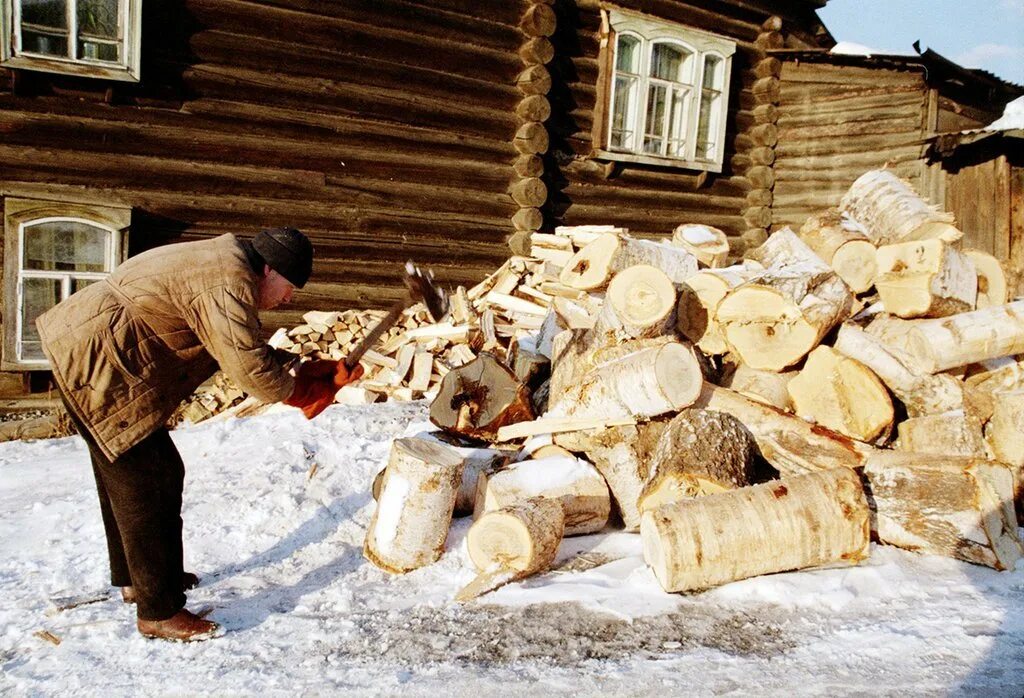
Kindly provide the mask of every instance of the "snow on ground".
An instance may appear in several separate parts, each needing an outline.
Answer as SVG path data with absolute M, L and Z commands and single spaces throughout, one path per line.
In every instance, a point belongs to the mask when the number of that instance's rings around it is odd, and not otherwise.
M 173 434 L 187 465 L 184 518 L 187 567 L 203 576 L 202 585 L 188 596 L 190 609 L 213 606 L 211 617 L 225 625 L 226 636 L 206 643 L 184 645 L 143 639 L 133 628 L 134 612 L 116 598 L 55 612 L 51 598 L 109 590 L 102 529 L 86 451 L 80 438 L 2 445 L 0 456 L 0 695 L 87 694 L 211 694 L 284 696 L 299 693 L 362 695 L 596 695 L 905 695 L 963 694 L 1020 697 L 1024 691 L 1024 563 L 1006 573 L 875 545 L 869 560 L 858 567 L 796 572 L 740 581 L 699 595 L 665 595 L 642 561 L 638 536 L 620 532 L 567 540 L 560 551 L 557 571 L 509 586 L 464 606 L 450 600 L 472 577 L 463 544 L 469 521 L 455 521 L 445 555 L 437 564 L 403 576 L 390 576 L 364 561 L 360 548 L 373 507 L 368 488 L 393 439 L 425 416 L 423 403 L 333 407 L 310 423 L 295 411 L 183 428 Z M 42 629 L 61 639 L 58 647 L 34 635 Z

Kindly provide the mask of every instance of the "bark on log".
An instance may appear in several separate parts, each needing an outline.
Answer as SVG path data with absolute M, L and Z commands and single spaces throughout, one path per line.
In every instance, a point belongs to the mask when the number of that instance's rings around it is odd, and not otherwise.
M 727 238 L 724 232 L 716 228 L 699 224 L 682 224 L 673 231 L 672 243 L 690 252 L 704 267 L 717 268 L 724 266 L 729 250 Z
M 530 401 L 529 389 L 517 380 L 510 370 L 491 354 L 481 353 L 476 359 L 447 373 L 442 380 L 437 396 L 431 404 L 430 413 L 431 422 L 448 433 L 475 439 L 495 441 L 499 427 L 522 421 L 532 420 L 534 415 Z
M 680 283 L 697 272 L 697 259 L 687 251 L 669 243 L 636 239 L 623 234 L 608 233 L 602 235 L 579 250 L 573 257 L 559 276 L 561 283 L 576 289 L 588 291 L 598 290 L 610 281 L 612 275 L 628 267 L 643 264 L 654 266 L 666 274 L 673 283 Z
M 700 409 L 685 409 L 672 419 L 658 441 L 651 463 L 651 474 L 638 499 L 638 508 L 641 513 L 668 503 L 748 486 L 754 483 L 757 447 L 751 434 L 737 419 L 725 413 Z
M 694 406 L 728 413 L 737 418 L 753 435 L 763 457 L 784 475 L 819 471 L 838 467 L 859 468 L 867 458 L 880 450 L 818 425 L 813 425 L 798 417 L 730 390 L 705 383 L 703 394 Z
M 847 215 L 839 213 L 835 208 L 826 212 L 809 218 L 801 228 L 799 236 L 814 252 L 833 268 L 854 293 L 861 293 L 871 289 L 877 274 L 876 248 L 868 239 L 862 227 Z
M 983 458 L 987 456 L 981 421 L 976 417 L 961 410 L 906 419 L 898 425 L 898 437 L 894 445 L 895 449 L 900 451 L 941 455 L 969 456 Z
M 884 453 L 869 459 L 864 468 L 876 513 L 875 526 L 880 542 L 920 552 L 942 555 L 1000 569 L 1012 569 L 1022 553 L 1016 518 L 1013 508 L 1014 476 L 1009 466 L 993 461 L 963 457 L 939 457 L 933 454 Z
M 758 575 L 843 562 L 855 565 L 867 557 L 870 543 L 869 509 L 859 476 L 851 470 L 842 468 L 802 475 L 693 500 L 674 503 L 644 513 L 641 528 L 645 559 L 666 591 L 675 592 L 703 589 Z
M 916 194 L 910 184 L 898 178 L 888 170 L 872 170 L 860 176 L 841 200 L 839 209 L 863 225 L 872 241 L 878 246 L 907 241 L 937 238 L 952 242 L 961 238 L 963 234 L 953 225 L 954 219 L 951 214 L 939 212 Z
M 1000 306 L 995 306 L 943 318 L 906 321 L 889 318 L 878 318 L 868 326 L 867 331 L 883 340 L 887 344 L 903 350 L 912 356 L 915 364 L 922 372 L 935 373 L 983 361 L 1024 353 L 1024 301 L 1016 301 Z
M 381 486 L 380 499 L 369 525 L 364 545 L 364 556 L 379 567 L 391 573 L 403 573 L 433 563 L 442 555 L 462 477 L 463 459 L 429 439 L 403 438 L 394 441 Z
M 894 408 L 885 387 L 877 376 L 862 363 L 838 353 L 830 347 L 820 345 L 811 352 L 799 374 L 789 382 L 788 387 L 796 415 L 863 442 L 872 442 L 878 437 L 888 435 L 894 419 Z
M 716 308 L 729 291 L 757 277 L 763 270 L 758 263 L 745 263 L 714 270 L 701 271 L 688 278 L 680 288 L 676 314 L 677 330 L 707 354 L 718 355 L 726 353 L 729 348 L 715 314 Z
M 973 310 L 977 300 L 978 280 L 974 266 L 966 256 L 955 250 L 941 239 L 897 243 L 879 247 L 877 253 L 877 274 L 875 285 L 887 312 L 905 319 L 921 317 L 944 317 Z
M 563 507 L 565 536 L 583 535 L 600 531 L 607 523 L 611 509 L 610 493 L 602 476 L 593 465 L 570 455 L 566 457 L 554 457 L 526 460 L 511 464 L 499 470 L 483 473 L 478 480 L 474 517 L 478 519 L 487 512 L 515 505 L 534 497 L 541 497 L 559 502 Z

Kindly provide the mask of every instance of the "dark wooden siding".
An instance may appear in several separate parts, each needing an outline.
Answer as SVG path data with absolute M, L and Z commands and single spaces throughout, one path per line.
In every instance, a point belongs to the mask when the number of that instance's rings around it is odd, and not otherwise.
M 629 164 L 608 165 L 590 157 L 592 149 L 600 145 L 592 142 L 596 105 L 600 54 L 600 13 L 596 2 L 557 3 L 558 27 L 553 39 L 558 53 L 552 66 L 553 83 L 551 99 L 555 114 L 549 122 L 552 146 L 548 158 L 551 194 L 547 214 L 553 224 L 616 224 L 644 236 L 664 236 L 682 222 L 701 222 L 719 227 L 732 237 L 756 227 L 743 218 L 750 206 L 746 196 L 755 188 L 745 174 L 754 166 L 747 154 L 758 146 L 744 135 L 757 121 L 752 114 L 756 105 L 770 101 L 757 99 L 751 90 L 755 79 L 751 67 L 765 56 L 755 44 L 765 21 L 775 14 L 783 20 L 782 34 L 798 29 L 801 37 L 810 36 L 813 14 L 801 3 L 729 1 L 623 1 L 615 5 L 730 38 L 738 43 L 733 63 L 723 172 L 703 178 L 695 171 Z
M 40 74 L 0 72 L 0 187 L 4 193 L 133 206 L 132 253 L 160 244 L 233 232 L 249 235 L 265 225 L 295 225 L 310 235 L 318 252 L 313 278 L 290 311 L 266 317 L 267 327 L 294 321 L 305 309 L 380 306 L 396 294 L 399 263 L 409 257 L 430 266 L 451 283 L 474 283 L 508 254 L 505 242 L 517 207 L 508 194 L 514 151 L 516 77 L 522 66 L 516 51 L 524 39 L 517 25 L 527 3 L 459 0 L 272 0 L 261 2 L 238 0 L 145 1 L 142 84 L 137 86 Z
M 921 71 L 855 67 L 785 61 L 782 68 L 779 113 L 779 143 L 776 149 L 773 231 L 789 225 L 797 230 L 809 215 L 835 205 L 856 178 L 868 170 L 888 165 L 897 174 L 919 187 L 922 169 L 922 135 L 927 113 L 927 90 Z

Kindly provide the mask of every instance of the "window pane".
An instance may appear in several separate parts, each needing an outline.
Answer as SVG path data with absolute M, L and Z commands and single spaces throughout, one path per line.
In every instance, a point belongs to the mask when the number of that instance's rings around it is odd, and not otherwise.
M 78 52 L 79 57 L 87 59 L 115 62 L 119 62 L 119 45 L 112 43 L 104 43 L 85 40 L 79 41 Z
M 61 300 L 61 281 L 57 279 L 41 279 L 28 278 L 23 279 L 22 330 L 21 358 L 27 360 L 44 359 L 39 336 L 35 325 L 35 321 L 37 317 L 54 306 Z
M 711 88 L 720 89 L 721 86 L 720 81 L 722 72 L 722 60 L 713 56 L 707 56 L 705 60 L 704 66 L 702 86 L 705 88 Z
M 653 45 L 651 60 L 650 75 L 655 78 L 677 82 L 684 82 L 683 70 L 686 58 L 689 54 L 678 46 L 662 43 Z
M 67 9 L 65 0 L 21 0 L 21 16 L 22 24 L 27 24 L 58 29 L 67 29 Z
M 673 90 L 671 104 L 671 111 L 669 119 L 670 133 L 667 155 L 677 157 L 685 156 L 685 144 L 686 126 L 688 119 L 687 109 L 689 93 L 686 89 L 677 89 Z
M 638 74 L 640 71 L 640 42 L 637 38 L 627 35 L 622 35 L 618 37 L 617 46 L 616 71 Z
M 66 36 L 62 36 L 37 32 L 28 30 L 23 30 L 22 35 L 22 52 L 54 56 L 59 56 L 64 57 L 68 56 L 68 42 Z
M 633 148 L 633 139 L 636 128 L 636 120 L 635 111 L 637 79 L 621 76 L 616 76 L 615 82 L 611 146 L 629 149 Z
M 713 90 L 704 90 L 701 99 L 697 136 L 697 158 L 712 159 L 715 153 L 714 139 L 717 134 L 718 115 L 720 99 L 720 93 Z
M 53 221 L 26 226 L 24 233 L 24 256 L 22 268 L 28 270 L 97 272 L 109 271 L 106 266 L 108 240 L 111 234 L 106 230 L 86 223 L 70 221 Z
M 85 279 L 72 277 L 71 282 L 71 293 L 73 294 L 82 289 L 98 281 L 97 279 Z
M 119 21 L 119 0 L 78 0 L 77 7 L 78 28 L 79 33 L 95 38 L 118 39 L 119 35 L 118 29 Z
M 662 85 L 651 85 L 648 92 L 647 111 L 647 119 L 645 133 L 644 152 L 661 154 L 664 140 L 667 88 Z

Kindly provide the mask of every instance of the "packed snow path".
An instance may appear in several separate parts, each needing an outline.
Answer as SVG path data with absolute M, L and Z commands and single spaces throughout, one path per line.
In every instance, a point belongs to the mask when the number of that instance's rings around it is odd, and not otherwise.
M 441 562 L 405 576 L 390 576 L 362 560 L 362 542 L 373 505 L 368 489 L 394 438 L 424 419 L 425 404 L 390 403 L 363 407 L 333 406 L 311 423 L 293 410 L 246 420 L 231 420 L 180 429 L 173 434 L 187 466 L 184 518 L 187 568 L 200 574 L 204 583 L 188 595 L 190 609 L 209 608 L 228 633 L 208 643 L 185 645 L 143 639 L 134 629 L 134 612 L 109 588 L 103 534 L 87 453 L 80 438 L 2 445 L 0 456 L 0 694 L 169 694 L 292 695 L 300 693 L 372 695 L 582 695 L 975 694 L 1019 698 L 1024 691 L 1024 563 L 1008 573 L 873 545 L 870 559 L 858 567 L 770 575 L 687 596 L 664 594 L 640 557 L 639 536 L 621 533 L 569 539 L 561 546 L 560 570 L 505 588 L 462 607 L 450 600 L 473 576 L 462 545 L 469 521 L 456 520 Z M 52 598 L 98 592 L 111 594 L 108 600 L 55 612 Z M 42 630 L 61 640 L 57 646 L 36 634 Z

